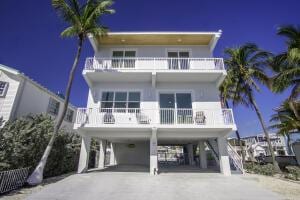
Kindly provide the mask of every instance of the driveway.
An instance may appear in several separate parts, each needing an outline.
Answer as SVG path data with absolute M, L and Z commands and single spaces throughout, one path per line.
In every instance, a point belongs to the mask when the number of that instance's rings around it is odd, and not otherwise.
M 30 196 L 28 200 L 97 200 L 121 200 L 144 200 L 148 199 L 163 200 L 193 200 L 197 199 L 206 200 L 217 200 L 224 199 L 233 200 L 235 199 L 240 200 L 244 199 L 267 200 L 285 199 L 274 193 L 259 186 L 255 180 L 248 179 L 240 175 L 233 175 L 230 177 L 225 177 L 217 173 L 163 173 L 157 176 L 150 176 L 148 173 L 142 172 L 95 171 L 84 174 L 79 174 L 73 175 L 53 184 L 47 186 L 40 191 Z

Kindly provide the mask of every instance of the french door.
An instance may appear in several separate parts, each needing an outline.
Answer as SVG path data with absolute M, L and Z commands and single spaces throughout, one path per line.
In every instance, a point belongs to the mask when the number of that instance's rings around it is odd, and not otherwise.
M 135 62 L 136 52 L 134 51 L 113 51 L 112 58 L 112 68 L 135 68 Z
M 183 70 L 185 69 L 189 69 L 190 65 L 189 60 L 186 58 L 189 58 L 189 52 L 185 51 L 169 51 L 168 54 L 168 65 L 169 69 L 179 69 Z
M 163 124 L 172 124 L 176 123 L 181 124 L 192 123 L 193 121 L 192 105 L 191 94 L 189 93 L 162 93 L 159 95 L 160 115 L 160 123 Z

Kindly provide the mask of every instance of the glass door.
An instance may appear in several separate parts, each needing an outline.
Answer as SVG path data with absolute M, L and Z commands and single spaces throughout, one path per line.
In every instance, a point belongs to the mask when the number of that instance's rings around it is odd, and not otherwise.
M 189 60 L 186 58 L 189 58 L 189 52 L 183 51 L 172 51 L 168 52 L 168 65 L 169 69 L 189 69 Z
M 113 51 L 112 58 L 112 68 L 135 68 L 135 60 L 136 52 L 134 51 Z
M 193 123 L 193 116 L 192 107 L 191 94 L 189 93 L 176 93 L 176 111 L 177 123 L 180 124 L 189 124 Z
M 171 93 L 172 94 L 160 94 L 159 105 L 160 103 L 160 123 L 163 124 L 174 124 L 175 115 L 174 117 L 175 111 L 175 95 Z

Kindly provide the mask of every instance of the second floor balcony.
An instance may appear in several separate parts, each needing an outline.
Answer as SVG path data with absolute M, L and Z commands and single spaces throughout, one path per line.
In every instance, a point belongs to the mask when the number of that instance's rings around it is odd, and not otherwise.
M 83 73 L 88 83 L 90 84 L 101 81 L 105 82 L 114 81 L 132 81 L 136 82 L 143 81 L 151 81 L 154 86 L 156 82 L 169 82 L 173 81 L 180 82 L 215 82 L 218 84 L 224 79 L 226 72 L 222 58 L 182 58 L 160 57 L 124 57 L 98 58 L 92 57 L 86 59 L 85 65 Z
M 140 128 L 150 127 L 165 128 L 220 128 L 218 129 L 227 128 L 235 129 L 235 123 L 231 109 L 212 110 L 200 109 L 175 109 L 171 108 L 151 109 L 144 109 L 136 108 L 138 109 L 120 108 L 79 108 L 76 117 L 75 128 L 84 127 L 102 128 L 115 127 L 123 128 L 121 127 Z

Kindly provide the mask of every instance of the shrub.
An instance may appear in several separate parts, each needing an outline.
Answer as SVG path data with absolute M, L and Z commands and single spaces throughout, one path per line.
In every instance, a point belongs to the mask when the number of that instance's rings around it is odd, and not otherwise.
M 286 169 L 288 173 L 285 175 L 286 178 L 294 180 L 300 180 L 300 167 L 294 166 L 287 166 Z
M 31 172 L 39 161 L 49 141 L 53 131 L 54 125 L 53 121 L 49 116 L 43 115 L 36 115 L 34 116 L 28 116 L 12 121 L 8 121 L 0 131 L 0 171 L 20 168 L 25 167 L 30 167 Z M 80 146 L 80 137 L 71 133 L 61 130 L 57 136 L 45 168 L 44 175 L 45 177 L 49 177 L 58 175 L 76 170 L 79 156 Z
M 258 174 L 260 174 L 269 176 L 273 176 L 275 174 L 275 170 L 273 165 L 271 164 L 262 165 L 254 163 L 247 163 L 244 165 L 244 169 L 245 168 L 247 172 Z

